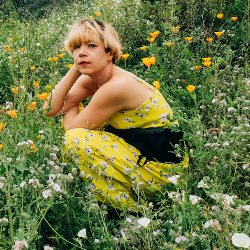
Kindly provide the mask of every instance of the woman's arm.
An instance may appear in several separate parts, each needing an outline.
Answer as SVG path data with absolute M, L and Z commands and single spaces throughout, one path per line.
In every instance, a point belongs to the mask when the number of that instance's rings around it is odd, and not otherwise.
M 57 85 L 50 95 L 46 100 L 51 100 L 45 102 L 43 107 L 44 111 L 44 115 L 52 116 L 63 113 L 69 109 L 75 106 L 80 102 L 90 96 L 93 95 L 97 88 L 97 86 L 95 87 L 91 80 L 88 76 L 83 75 L 76 69 L 74 64 L 69 71 Z

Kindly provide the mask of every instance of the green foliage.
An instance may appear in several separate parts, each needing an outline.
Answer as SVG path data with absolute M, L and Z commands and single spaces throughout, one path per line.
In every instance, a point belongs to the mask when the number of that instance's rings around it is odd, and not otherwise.
M 235 249 L 231 239 L 232 233 L 239 232 L 249 235 L 249 207 L 245 206 L 249 204 L 250 180 L 249 174 L 250 130 L 250 117 L 249 40 L 247 13 L 247 1 L 234 0 L 226 1 L 136 1 L 128 0 L 120 2 L 117 9 L 115 1 L 110 1 L 106 4 L 99 1 L 51 1 L 48 9 L 43 7 L 50 1 L 23 1 L 17 10 L 14 1 L 8 1 L 0 7 L 0 91 L 1 95 L 0 104 L 11 110 L 17 110 L 17 117 L 13 118 L 7 114 L 0 114 L 0 155 L 0 218 L 8 218 L 8 222 L 0 221 L 0 249 L 10 249 L 14 244 L 14 240 L 26 240 L 30 249 L 42 249 L 47 244 L 56 249 L 151 249 Z M 159 80 L 160 90 L 174 111 L 175 116 L 184 132 L 187 149 L 176 149 L 176 154 L 188 153 L 190 160 L 189 170 L 181 171 L 177 186 L 171 183 L 159 193 L 154 195 L 154 200 L 140 207 L 140 216 L 151 218 L 148 228 L 138 227 L 138 215 L 125 212 L 118 213 L 97 201 L 92 192 L 87 189 L 88 183 L 83 182 L 76 162 L 65 163 L 61 153 L 63 146 L 63 136 L 60 118 L 48 118 L 43 116 L 42 109 L 43 101 L 38 98 L 38 94 L 49 93 L 47 84 L 53 88 L 66 73 L 73 60 L 63 49 L 63 43 L 73 23 L 90 15 L 109 22 L 114 26 L 122 40 L 124 54 L 129 54 L 128 60 L 121 58 L 117 65 L 134 73 L 151 84 Z M 142 59 L 147 57 L 155 57 L 157 62 L 149 67 L 143 64 Z M 81 238 L 76 235 L 82 228 L 86 228 L 87 238 Z M 161 31 L 152 43 L 147 40 L 156 30 Z M 211 57 L 211 65 L 206 67 L 202 58 Z M 194 205 L 190 195 L 197 196 L 200 200 Z M 187 89 L 188 85 L 196 86 L 191 94 Z M 224 31 L 223 35 L 217 37 L 213 32 Z M 61 191 L 52 188 L 55 183 L 59 185 Z M 101 17 L 94 16 L 97 11 L 101 11 Z M 17 87 L 19 92 L 14 93 L 11 89 Z M 237 16 L 239 20 L 233 21 L 231 16 Z M 192 37 L 192 41 L 187 41 L 184 37 Z M 206 38 L 213 38 L 213 42 L 207 42 Z M 208 186 L 200 188 L 202 181 Z M 211 219 L 215 224 L 207 226 Z M 122 237 L 120 229 L 124 232 L 126 238 Z M 223 18 L 216 17 L 222 12 Z M 180 235 L 189 240 L 181 240 Z M 148 46 L 144 51 L 141 46 Z M 89 98 L 84 104 L 88 104 Z

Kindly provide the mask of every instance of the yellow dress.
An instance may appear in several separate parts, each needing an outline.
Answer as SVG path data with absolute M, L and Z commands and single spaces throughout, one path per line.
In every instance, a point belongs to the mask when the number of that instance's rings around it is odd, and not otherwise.
M 88 188 L 94 191 L 96 198 L 100 201 L 110 206 L 120 209 L 125 209 L 124 205 L 130 209 L 135 210 L 140 201 L 140 197 L 150 198 L 156 190 L 160 190 L 163 186 L 169 183 L 168 178 L 178 173 L 188 166 L 188 157 L 186 155 L 181 163 L 175 164 L 154 162 L 150 161 L 142 166 L 138 166 L 137 163 L 140 152 L 137 148 L 127 143 L 121 138 L 111 133 L 105 131 L 104 126 L 108 124 L 118 129 L 161 127 L 167 128 L 179 122 L 171 122 L 167 119 L 172 117 L 173 113 L 171 108 L 159 91 L 147 83 L 139 81 L 154 91 L 153 96 L 147 100 L 136 109 L 128 111 L 120 111 L 115 114 L 99 128 L 94 130 L 79 128 L 68 130 L 65 134 L 64 146 L 65 160 L 68 161 L 73 160 L 79 164 L 79 167 L 84 180 L 89 182 Z

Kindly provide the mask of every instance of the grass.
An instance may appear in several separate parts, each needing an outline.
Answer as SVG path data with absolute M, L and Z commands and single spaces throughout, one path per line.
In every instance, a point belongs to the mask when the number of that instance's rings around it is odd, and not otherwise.
M 8 114 L 0 114 L 0 249 L 9 249 L 16 244 L 27 244 L 29 249 L 77 249 L 236 249 L 236 243 L 231 241 L 234 233 L 243 233 L 250 236 L 250 204 L 249 200 L 250 184 L 249 169 L 250 133 L 249 116 L 250 102 L 248 4 L 241 1 L 233 1 L 227 4 L 222 1 L 209 1 L 205 3 L 190 1 L 167 2 L 163 1 L 154 2 L 126 0 L 118 4 L 114 1 L 103 2 L 95 1 L 88 2 L 74 1 L 48 11 L 46 15 L 38 19 L 19 19 L 8 1 L 9 16 L 1 21 L 0 45 L 1 65 L 0 81 L 1 105 L 10 111 L 16 109 L 16 118 Z M 59 80 L 65 75 L 74 60 L 63 50 L 63 43 L 72 24 L 76 21 L 89 16 L 110 22 L 116 29 L 124 46 L 124 54 L 129 54 L 127 59 L 121 58 L 117 65 L 134 73 L 151 84 L 159 82 L 160 90 L 172 107 L 185 135 L 190 159 L 189 169 L 181 174 L 176 185 L 171 183 L 151 201 L 144 201 L 140 214 L 131 214 L 126 211 L 118 212 L 98 202 L 82 180 L 76 162 L 64 163 L 61 151 L 63 146 L 63 133 L 61 129 L 61 117 L 49 118 L 43 116 L 41 94 L 50 92 Z M 138 226 L 138 218 L 148 217 L 151 221 L 146 228 Z M 141 61 L 147 57 L 155 57 L 156 62 L 149 67 Z M 154 31 L 161 31 L 152 43 L 147 40 Z M 85 227 L 87 238 L 76 236 Z M 206 66 L 203 58 L 210 58 L 212 63 Z M 196 86 L 191 94 L 186 87 L 190 85 Z M 216 36 L 214 32 L 224 31 L 221 36 Z M 94 12 L 101 12 L 101 16 L 96 16 Z M 213 42 L 208 42 L 206 38 L 213 38 Z M 224 14 L 222 18 L 216 17 L 220 13 Z M 185 37 L 193 37 L 189 42 Z M 87 105 L 89 99 L 82 104 Z M 147 46 L 144 51 L 141 46 Z M 235 15 L 238 19 L 233 21 Z

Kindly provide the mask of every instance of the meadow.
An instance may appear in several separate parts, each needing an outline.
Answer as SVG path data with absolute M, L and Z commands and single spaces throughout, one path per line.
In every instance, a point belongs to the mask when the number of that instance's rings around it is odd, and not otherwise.
M 48 249 L 161 249 L 172 250 L 185 249 L 227 249 L 250 248 L 250 111 L 250 74 L 249 57 L 250 53 L 249 10 L 249 1 L 233 0 L 227 1 L 221 0 L 197 1 L 171 0 L 150 1 L 142 0 L 104 1 L 70 0 L 59 6 L 49 7 L 42 15 L 34 15 L 27 10 L 18 12 L 10 0 L 0 7 L 0 195 L 0 249 Z M 176 148 L 176 155 L 187 151 L 190 159 L 189 168 L 170 179 L 170 183 L 149 202 L 141 197 L 140 213 L 132 214 L 126 210 L 118 213 L 113 209 L 97 201 L 92 191 L 87 188 L 88 183 L 84 183 L 76 161 L 64 162 L 62 153 L 64 136 L 61 125 L 62 116 L 45 117 L 42 110 L 43 102 L 57 83 L 67 72 L 72 65 L 74 59 L 65 51 L 64 42 L 72 24 L 84 18 L 93 18 L 109 22 L 117 30 L 123 45 L 123 56 L 116 64 L 134 73 L 160 90 L 174 111 L 183 131 L 187 148 Z M 87 106 L 89 98 L 82 103 Z

